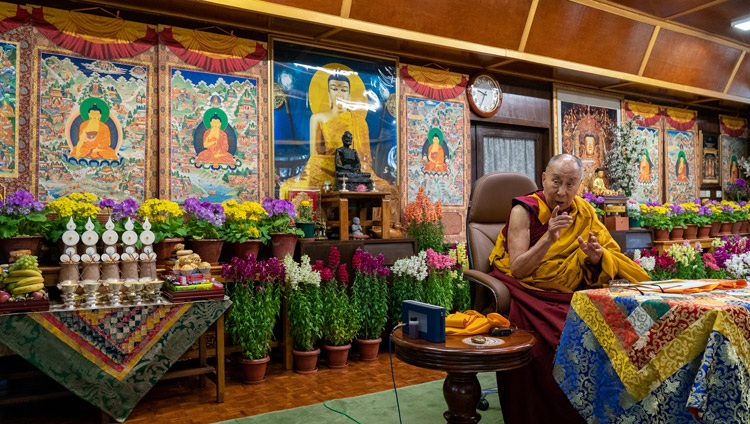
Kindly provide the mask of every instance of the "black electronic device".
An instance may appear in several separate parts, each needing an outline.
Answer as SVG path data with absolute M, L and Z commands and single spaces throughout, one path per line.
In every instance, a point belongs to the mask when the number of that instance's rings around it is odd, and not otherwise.
M 404 300 L 402 303 L 402 323 L 409 323 L 415 316 L 419 323 L 419 337 L 428 341 L 440 343 L 446 341 L 445 322 L 446 315 L 443 307 L 412 300 Z M 409 336 L 410 325 L 402 328 L 403 333 Z
M 513 330 L 509 327 L 494 327 L 490 329 L 490 336 L 498 337 L 509 336 L 512 334 Z

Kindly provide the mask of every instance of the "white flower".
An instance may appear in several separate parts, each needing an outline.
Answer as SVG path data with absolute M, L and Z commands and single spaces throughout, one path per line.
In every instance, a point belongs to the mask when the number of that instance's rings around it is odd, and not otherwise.
M 286 275 L 286 281 L 290 286 L 292 290 L 298 289 L 299 284 L 311 284 L 320 287 L 321 279 L 320 273 L 312 269 L 309 256 L 304 254 L 301 258 L 301 263 L 297 264 L 289 254 L 284 259 L 284 263 Z
M 418 281 L 424 281 L 428 275 L 428 270 L 426 258 L 426 251 L 420 251 L 418 254 L 410 257 L 397 260 L 391 268 L 391 270 L 395 276 L 408 276 L 413 278 Z

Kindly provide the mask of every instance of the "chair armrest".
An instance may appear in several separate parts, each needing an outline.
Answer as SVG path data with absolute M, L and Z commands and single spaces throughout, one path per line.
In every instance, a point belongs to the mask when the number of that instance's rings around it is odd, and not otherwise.
M 479 271 L 470 269 L 464 271 L 464 279 L 474 284 L 477 284 L 477 292 L 478 294 L 481 287 L 486 288 L 492 295 L 494 297 L 495 311 L 507 316 L 510 304 L 510 294 L 504 282 L 486 273 Z M 476 298 L 474 308 L 483 308 L 489 305 L 476 305 Z

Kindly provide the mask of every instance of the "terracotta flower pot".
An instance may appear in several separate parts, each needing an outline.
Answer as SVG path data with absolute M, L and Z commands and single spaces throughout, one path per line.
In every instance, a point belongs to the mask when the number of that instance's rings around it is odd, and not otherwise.
M 653 240 L 656 241 L 662 241 L 669 240 L 669 236 L 670 234 L 669 230 L 663 229 L 653 229 Z
M 378 358 L 380 344 L 382 340 L 380 337 L 376 339 L 357 339 L 358 348 L 360 355 L 360 360 L 365 361 L 376 361 Z
M 698 226 L 694 224 L 688 224 L 687 227 L 684 232 L 683 236 L 685 239 L 692 240 L 697 239 Z
M 338 369 L 347 367 L 348 363 L 348 358 L 349 352 L 351 348 L 351 344 L 347 344 L 342 346 L 338 346 L 324 345 L 324 348 L 327 354 L 328 362 L 328 367 L 334 369 Z
M 669 239 L 671 240 L 675 240 L 680 241 L 678 240 L 683 240 L 684 228 L 682 227 L 674 227 L 670 232 Z
M 721 224 L 721 222 L 715 221 L 711 224 L 709 235 L 709 237 L 715 237 L 719 235 Z
M 698 228 L 697 237 L 699 239 L 705 239 L 710 237 L 710 235 L 711 225 L 706 225 Z
M 312 351 L 301 351 L 293 350 L 295 369 L 296 372 L 302 374 L 307 374 L 317 372 L 317 362 L 320 349 L 316 349 Z
M 224 239 L 203 239 L 199 240 L 190 240 L 190 247 L 194 252 L 200 256 L 201 260 L 209 263 L 213 266 L 218 265 L 222 247 L 224 243 Z
M 264 358 L 258 359 L 241 359 L 240 364 L 241 362 L 242 379 L 243 383 L 253 385 L 263 383 L 265 380 L 267 365 L 270 359 L 270 355 Z
M 722 235 L 730 235 L 732 232 L 732 223 L 730 222 L 721 222 L 720 227 L 719 234 Z
M 747 233 L 750 228 L 750 221 L 748 220 L 739 221 L 741 222 L 740 231 L 739 229 L 740 234 L 743 234 Z
M 735 234 L 736 235 L 740 234 L 740 230 L 742 225 L 743 224 L 739 221 L 732 223 L 731 232 L 731 234 Z
M 298 238 L 297 234 L 289 234 L 273 233 L 271 236 L 271 252 L 272 256 L 277 258 L 282 262 L 287 254 L 293 257 Z
M 229 250 L 228 256 L 229 258 L 233 257 L 246 258 L 248 254 L 253 254 L 257 259 L 258 257 L 262 243 L 261 241 L 256 239 L 257 240 L 249 240 L 245 242 L 241 242 L 227 243 L 224 244 L 224 251 Z

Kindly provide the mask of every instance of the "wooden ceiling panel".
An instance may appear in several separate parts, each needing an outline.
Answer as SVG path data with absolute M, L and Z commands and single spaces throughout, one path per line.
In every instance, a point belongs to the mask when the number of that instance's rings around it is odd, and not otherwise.
M 750 32 L 746 31 L 741 31 L 732 27 L 730 22 L 742 16 L 750 15 L 750 2 L 747 0 L 729 0 L 729 1 L 704 9 L 699 12 L 688 14 L 674 19 L 674 21 L 685 25 L 694 27 L 710 33 L 722 36 L 731 39 L 740 41 L 746 44 L 750 44 Z M 738 11 L 745 9 L 744 15 L 738 15 Z
M 750 54 L 746 54 L 728 90 L 728 94 L 749 98 L 750 98 Z
M 502 48 L 518 49 L 532 0 L 477 0 L 469 2 L 457 2 L 449 0 L 437 0 L 426 2 L 395 0 L 352 0 L 352 4 L 350 17 L 392 27 Z
M 264 0 L 272 3 L 287 6 L 333 15 L 337 16 L 341 16 L 342 0 Z
M 675 0 L 665 1 L 643 0 L 614 0 L 610 2 L 630 8 L 638 10 L 657 17 L 664 18 L 689 10 L 702 6 L 708 1 L 704 0 Z
M 722 92 L 741 53 L 738 49 L 721 45 L 694 37 L 662 29 L 655 43 L 644 71 L 643 76 L 699 88 Z
M 573 3 L 566 0 L 541 0 L 530 33 L 525 52 L 633 74 L 637 74 L 643 57 L 646 51 L 653 30 L 653 26 Z

